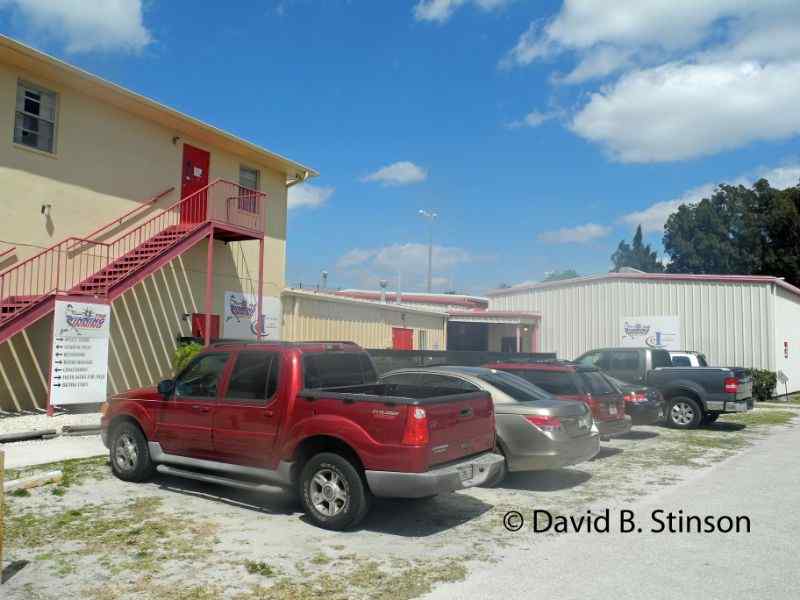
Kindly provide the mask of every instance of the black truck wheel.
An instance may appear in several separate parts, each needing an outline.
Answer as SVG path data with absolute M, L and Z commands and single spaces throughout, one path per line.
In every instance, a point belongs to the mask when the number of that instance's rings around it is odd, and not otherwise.
M 123 421 L 111 429 L 109 448 L 112 473 L 121 480 L 133 482 L 141 482 L 150 478 L 154 472 L 154 466 L 150 458 L 147 440 L 139 427 L 130 421 Z
M 670 399 L 667 410 L 666 419 L 669 426 L 678 429 L 693 429 L 699 426 L 703 417 L 703 412 L 697 401 L 689 397 L 681 396 L 677 396 Z
M 708 425 L 713 423 L 717 420 L 721 413 L 706 413 L 703 417 L 701 423 L 703 425 Z
M 339 454 L 325 452 L 313 456 L 303 468 L 299 481 L 301 502 L 308 517 L 317 525 L 323 528 L 333 530 L 343 530 L 356 526 L 366 515 L 371 505 L 371 495 L 358 469 L 350 461 Z

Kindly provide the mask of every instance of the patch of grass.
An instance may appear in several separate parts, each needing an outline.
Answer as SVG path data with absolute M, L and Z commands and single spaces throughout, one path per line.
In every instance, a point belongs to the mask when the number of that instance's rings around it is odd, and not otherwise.
M 66 491 L 67 490 L 63 487 L 59 486 L 52 489 L 51 493 L 55 496 L 63 497 L 65 495 Z
M 278 570 L 275 568 L 262 561 L 257 562 L 249 560 L 245 562 L 245 567 L 248 573 L 253 574 L 257 574 L 266 577 L 273 577 L 278 574 Z
M 108 467 L 108 456 L 96 457 L 67 460 L 18 469 L 6 469 L 4 478 L 8 481 L 49 471 L 60 470 L 64 476 L 57 487 L 66 488 L 74 485 L 78 485 L 89 479 L 96 480 L 104 478 L 110 474 Z
M 330 563 L 332 559 L 322 553 L 317 553 L 308 561 L 312 564 L 317 565 L 324 565 Z
M 9 495 L 16 497 L 27 497 L 31 496 L 31 492 L 27 489 L 17 489 L 12 491 Z
M 758 409 L 760 410 L 749 411 L 745 413 L 729 414 L 720 416 L 720 421 L 739 423 L 749 426 L 765 426 L 784 425 L 788 423 L 797 416 L 795 412 L 776 409 Z
M 682 442 L 694 448 L 729 450 L 734 450 L 745 446 L 749 443 L 744 436 L 735 434 L 719 435 L 713 436 L 705 434 L 695 433 L 688 433 Z

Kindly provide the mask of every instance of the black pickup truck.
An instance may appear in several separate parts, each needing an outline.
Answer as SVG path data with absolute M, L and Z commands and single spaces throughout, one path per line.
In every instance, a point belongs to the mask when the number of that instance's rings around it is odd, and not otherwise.
M 622 381 L 656 387 L 666 399 L 665 421 L 672 427 L 683 429 L 691 429 L 714 422 L 720 414 L 745 411 L 753 409 L 752 380 L 748 375 L 734 373 L 728 368 L 702 367 L 673 367 L 669 352 L 660 349 L 623 347 L 591 350 L 578 358 L 576 362 L 593 365 Z

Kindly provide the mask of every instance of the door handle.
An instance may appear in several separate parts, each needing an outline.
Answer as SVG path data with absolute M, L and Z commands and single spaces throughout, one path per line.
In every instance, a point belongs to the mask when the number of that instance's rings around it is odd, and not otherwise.
M 274 411 L 270 409 L 268 409 L 264 411 L 264 414 L 266 417 L 270 417 L 274 416 Z
M 199 412 L 206 413 L 210 412 L 210 408 L 208 406 L 197 404 L 193 405 L 192 404 L 192 409 Z

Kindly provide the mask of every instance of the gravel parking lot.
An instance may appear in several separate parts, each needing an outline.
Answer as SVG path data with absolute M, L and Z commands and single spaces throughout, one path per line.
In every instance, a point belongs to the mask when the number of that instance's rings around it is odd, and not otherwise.
M 548 536 L 512 536 L 502 526 L 502 516 L 509 510 L 549 509 L 552 513 L 571 514 L 590 507 L 622 506 L 663 491 L 678 482 L 700 475 L 711 465 L 725 459 L 797 419 L 797 409 L 760 408 L 751 413 L 724 417 L 708 428 L 687 432 L 657 427 L 638 427 L 624 438 L 605 443 L 594 461 L 558 471 L 513 475 L 496 489 L 475 488 L 425 501 L 379 501 L 359 530 L 343 533 L 321 530 L 306 522 L 293 495 L 283 490 L 257 495 L 201 483 L 161 476 L 146 484 L 127 484 L 112 477 L 104 457 L 64 462 L 65 482 L 7 498 L 6 567 L 11 576 L 2 590 L 8 598 L 179 599 L 229 598 L 239 600 L 324 597 L 330 598 L 416 598 L 445 583 L 463 580 L 471 570 L 535 543 L 549 543 Z M 55 467 L 50 465 L 6 474 L 7 478 Z

